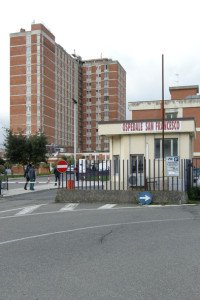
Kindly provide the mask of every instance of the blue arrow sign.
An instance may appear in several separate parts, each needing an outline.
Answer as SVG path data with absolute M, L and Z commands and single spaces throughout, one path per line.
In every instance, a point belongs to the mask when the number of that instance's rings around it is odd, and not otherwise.
M 146 192 L 146 191 L 144 192 L 140 192 L 138 196 L 139 203 L 143 205 L 147 205 L 151 204 L 152 200 L 152 198 L 153 198 L 151 193 L 150 192 Z

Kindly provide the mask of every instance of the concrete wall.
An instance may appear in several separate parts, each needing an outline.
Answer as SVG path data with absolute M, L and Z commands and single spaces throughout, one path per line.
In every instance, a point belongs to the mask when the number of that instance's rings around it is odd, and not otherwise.
M 101 203 L 107 203 L 134 204 L 138 204 L 138 195 L 141 191 L 135 191 L 131 190 L 125 191 L 116 190 L 116 191 L 92 190 L 76 190 L 58 189 L 56 197 L 55 202 L 63 203 L 67 202 L 72 203 Z M 188 199 L 186 192 L 170 191 L 152 191 L 151 193 L 153 196 L 153 204 L 182 204 L 187 203 Z

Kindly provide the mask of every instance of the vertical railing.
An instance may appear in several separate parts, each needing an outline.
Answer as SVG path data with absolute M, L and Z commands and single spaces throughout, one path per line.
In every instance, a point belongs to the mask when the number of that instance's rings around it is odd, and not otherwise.
M 135 161 L 131 160 L 124 160 L 112 161 L 98 160 L 94 162 L 88 161 L 86 162 L 85 166 L 79 166 L 79 175 L 76 184 L 76 188 L 80 189 L 117 190 L 127 190 L 130 188 L 134 189 L 157 190 L 161 190 L 164 184 L 165 185 L 165 190 L 177 191 L 175 190 L 186 191 L 193 183 L 195 173 L 194 168 L 199 169 L 200 162 L 193 161 L 193 165 L 191 168 L 191 161 L 180 159 L 179 176 L 164 176 L 164 181 L 163 183 L 161 160 L 157 159 L 149 160 L 147 162 L 145 158 L 142 160 Z M 67 176 L 71 179 L 71 171 Z

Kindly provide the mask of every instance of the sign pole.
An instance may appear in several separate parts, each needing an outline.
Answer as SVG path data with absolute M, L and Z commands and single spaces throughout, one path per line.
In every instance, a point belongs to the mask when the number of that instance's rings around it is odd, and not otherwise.
M 164 190 L 164 122 L 165 118 L 164 107 L 164 56 L 162 53 L 162 104 L 161 108 L 162 116 L 162 169 L 163 185 L 163 192 Z

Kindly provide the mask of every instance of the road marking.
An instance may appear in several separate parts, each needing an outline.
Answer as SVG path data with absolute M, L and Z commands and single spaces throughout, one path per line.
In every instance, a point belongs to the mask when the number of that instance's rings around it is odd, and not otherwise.
M 28 236 L 27 237 L 10 240 L 0 242 L 0 246 L 17 242 L 22 241 L 44 237 L 52 236 L 58 234 L 64 234 L 74 232 L 83 231 L 92 229 L 96 229 L 101 228 L 122 226 L 129 225 L 147 224 L 151 223 L 168 222 L 187 221 L 194 221 L 193 216 L 192 218 L 188 218 L 170 219 L 162 219 L 154 220 L 140 221 L 136 221 L 124 223 L 117 223 L 109 224 L 97 225 L 85 227 L 78 228 L 61 231 L 46 233 L 38 235 Z
M 24 207 L 19 207 L 21 208 L 17 208 L 8 210 L 0 211 L 0 213 L 10 212 L 22 209 L 24 209 Z
M 69 211 L 70 210 L 71 211 L 75 209 L 79 204 L 80 203 L 71 203 L 66 205 L 58 211 L 61 211 L 59 212 L 65 211 Z
M 39 204 L 41 205 L 37 205 L 25 207 L 25 208 L 16 214 L 15 215 L 15 216 L 19 216 L 32 213 L 33 211 L 37 209 L 43 205 L 46 205 L 44 204 Z
M 110 209 L 116 206 L 118 204 L 107 204 L 105 205 L 104 205 L 98 208 L 99 209 Z
M 69 212 L 74 212 L 72 213 L 79 212 L 84 212 L 103 211 L 101 212 L 105 211 L 103 209 L 95 208 L 83 208 L 81 209 L 71 210 L 59 211 L 61 210 L 49 211 L 39 212 L 30 214 L 20 215 L 15 216 L 17 215 L 6 216 L 0 217 L 0 220 L 8 219 L 13 218 L 19 217 L 34 216 L 47 215 L 56 214 L 64 212 L 68 213 Z M 152 208 L 150 209 L 159 208 L 163 209 L 166 207 L 176 207 L 174 208 L 185 206 L 198 206 L 195 204 L 185 204 L 183 205 L 161 205 L 149 206 L 151 205 L 145 206 L 146 205 L 140 206 L 131 206 L 121 207 L 119 206 L 114 209 L 114 210 L 109 210 L 115 212 L 116 212 L 116 210 L 121 210 L 140 209 L 145 209 Z M 47 204 L 41 204 L 44 205 L 49 205 Z

